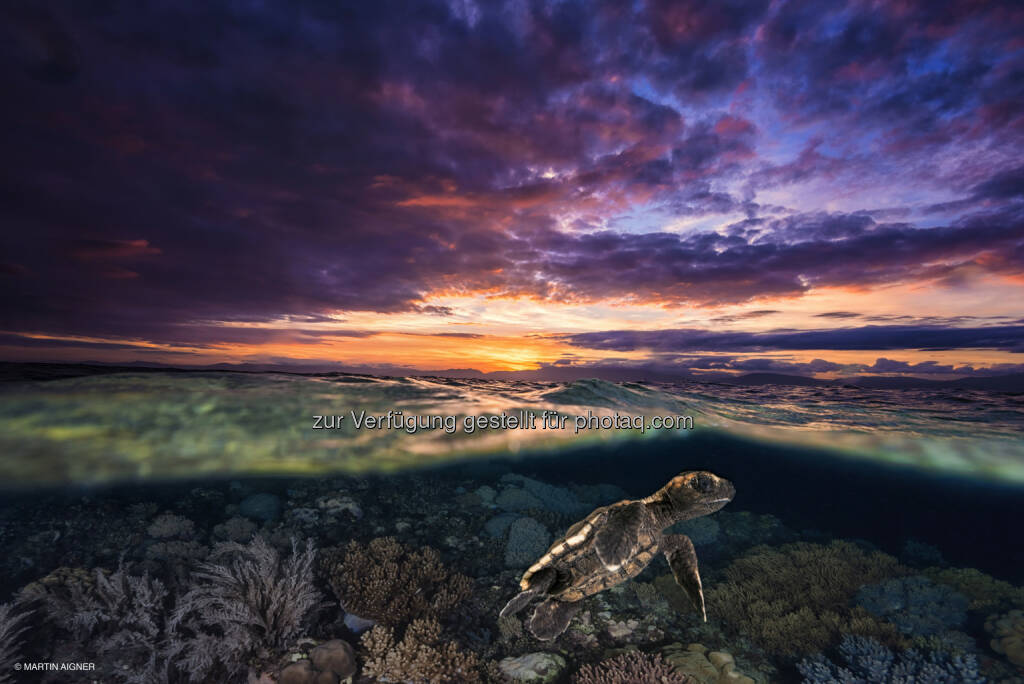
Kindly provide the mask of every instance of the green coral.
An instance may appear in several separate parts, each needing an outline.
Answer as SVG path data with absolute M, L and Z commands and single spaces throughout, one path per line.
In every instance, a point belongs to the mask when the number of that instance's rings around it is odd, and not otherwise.
M 861 608 L 850 608 L 851 599 L 862 585 L 910 572 L 893 557 L 880 552 L 868 552 L 849 542 L 836 541 L 826 546 L 801 542 L 775 547 L 760 546 L 733 562 L 724 572 L 727 581 L 714 583 L 706 590 L 709 618 L 722 620 L 732 630 L 747 635 L 761 647 L 779 656 L 791 657 L 818 652 L 837 642 L 841 633 L 875 637 L 887 643 L 903 645 L 904 641 L 895 626 L 873 616 Z

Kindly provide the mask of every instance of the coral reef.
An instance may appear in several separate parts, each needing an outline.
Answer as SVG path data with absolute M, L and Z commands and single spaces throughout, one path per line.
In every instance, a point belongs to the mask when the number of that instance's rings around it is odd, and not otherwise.
M 63 659 L 95 661 L 98 669 L 96 673 L 106 681 L 127 682 L 147 682 L 163 676 L 163 660 L 158 650 L 163 634 L 168 591 L 162 582 L 145 574 L 141 576 L 129 575 L 123 563 L 112 574 L 98 569 L 91 575 L 81 570 L 63 568 L 22 590 L 18 600 L 31 605 L 38 605 L 46 619 L 68 635 L 68 641 L 61 650 Z
M 863 586 L 856 594 L 856 604 L 864 608 L 869 612 L 894 624 L 905 634 L 916 636 L 929 636 L 963 625 L 967 617 L 968 599 L 946 585 L 937 585 L 926 577 L 918 575 L 887 580 L 881 583 Z
M 238 507 L 239 514 L 250 519 L 262 522 L 271 522 L 279 518 L 281 511 L 281 502 L 279 497 L 273 494 L 267 493 L 251 494 L 241 501 Z
M 149 536 L 159 539 L 189 539 L 194 535 L 195 529 L 194 523 L 190 520 L 181 516 L 173 514 L 169 512 L 165 512 L 154 519 L 147 529 Z
M 1024 667 L 1024 610 L 1012 610 L 1005 614 L 990 617 L 985 624 L 986 630 L 994 636 L 990 643 L 993 650 L 1006 656 L 1009 661 L 1018 666 Z
M 501 482 L 507 484 L 514 483 L 522 489 L 508 488 L 500 493 L 496 501 L 497 505 L 506 510 L 526 510 L 532 508 L 542 508 L 551 512 L 570 515 L 587 513 L 587 505 L 580 501 L 574 493 L 568 489 L 551 485 L 518 474 L 507 474 L 501 477 Z
M 218 525 L 214 526 L 213 533 L 217 538 L 235 542 L 244 543 L 250 540 L 257 529 L 257 525 L 247 518 L 239 516 L 235 516 Z
M 695 545 L 704 545 L 713 544 L 718 538 L 720 531 L 720 525 L 715 519 L 707 517 L 701 517 L 675 524 L 668 532 L 687 535 Z
M 278 673 L 277 684 L 336 684 L 350 680 L 357 672 L 355 653 L 351 645 L 344 640 L 334 639 L 318 645 L 310 650 L 307 658 L 291 662 Z
M 360 642 L 365 654 L 363 673 L 384 681 L 397 681 L 412 684 L 438 684 L 450 682 L 461 684 L 472 684 L 485 681 L 484 674 L 487 670 L 473 653 L 461 650 L 455 642 L 441 640 L 441 625 L 434 618 L 420 618 L 412 621 L 405 630 L 401 640 L 396 642 L 395 631 L 390 627 L 378 624 L 364 634 Z
M 736 668 L 735 660 L 732 655 L 723 651 L 711 651 L 701 644 L 695 643 L 686 646 L 677 642 L 663 648 L 662 652 L 666 660 L 676 672 L 687 675 L 694 684 L 755 684 L 755 679 L 739 672 Z
M 0 604 L 0 684 L 6 684 L 13 681 L 9 674 L 14 671 L 14 664 L 19 661 L 20 638 L 27 628 L 24 622 L 25 614 L 17 611 L 12 604 Z
M 594 664 L 584 664 L 572 677 L 572 684 L 695 684 L 695 680 L 676 671 L 671 664 L 664 660 L 660 654 L 648 654 L 637 651 L 629 651 Z
M 257 536 L 247 546 L 227 541 L 215 547 L 208 561 L 200 564 L 192 576 L 193 585 L 178 601 L 168 621 L 168 631 L 174 635 L 168 654 L 169 660 L 193 681 L 228 681 L 242 677 L 251 661 L 266 661 L 300 635 L 322 600 L 313 583 L 313 568 L 316 552 L 310 540 L 302 550 L 294 540 L 291 556 L 286 560 L 261 537 Z
M 510 525 L 505 550 L 505 566 L 519 568 L 528 566 L 539 558 L 547 549 L 551 541 L 550 533 L 542 524 L 529 517 L 523 517 L 516 520 Z
M 979 671 L 977 662 L 973 655 L 952 655 L 934 651 L 927 654 L 911 649 L 895 653 L 876 640 L 847 634 L 843 639 L 839 648 L 844 664 L 839 666 L 821 654 L 803 660 L 796 666 L 804 678 L 805 684 L 876 684 L 880 682 L 895 684 L 911 684 L 922 682 L 933 684 L 984 684 L 987 680 Z
M 558 654 L 542 652 L 531 652 L 519 656 L 505 658 L 499 662 L 498 669 L 505 677 L 514 682 L 525 682 L 535 684 L 548 684 L 557 681 L 566 667 L 566 660 Z
M 748 635 L 763 648 L 775 654 L 789 657 L 821 651 L 844 633 L 878 637 L 889 643 L 903 643 L 895 627 L 871 615 L 861 608 L 849 608 L 849 602 L 861 585 L 907 572 L 895 558 L 879 552 L 867 552 L 850 542 L 836 541 L 826 546 L 799 542 L 776 547 L 755 547 L 749 554 L 734 561 L 724 572 L 727 581 L 714 583 L 705 590 L 708 602 L 708 614 L 722 620 L 735 631 Z
M 951 587 L 969 598 L 969 610 L 979 610 L 996 608 L 1002 605 L 1024 606 L 1024 587 L 1016 587 L 1007 582 L 996 579 L 974 568 L 928 568 L 924 574 L 934 581 Z
M 430 546 L 411 551 L 392 537 L 383 537 L 372 540 L 365 545 L 353 540 L 342 554 L 337 554 L 325 562 L 325 569 L 334 592 L 347 612 L 391 626 L 402 626 L 416 618 L 430 616 L 442 619 L 458 604 L 468 598 L 472 590 L 472 581 L 466 576 L 451 572 L 442 564 L 439 553 Z

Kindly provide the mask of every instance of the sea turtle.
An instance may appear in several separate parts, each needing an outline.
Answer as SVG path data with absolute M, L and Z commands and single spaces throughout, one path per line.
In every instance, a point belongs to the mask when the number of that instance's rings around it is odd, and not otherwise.
M 542 557 L 525 572 L 520 583 L 520 593 L 510 600 L 500 614 L 501 618 L 518 613 L 536 598 L 545 599 L 536 608 L 528 626 L 532 634 L 540 640 L 554 639 L 564 631 L 581 606 L 581 600 L 618 584 L 639 574 L 659 551 L 665 555 L 676 579 L 706 622 L 707 617 L 695 550 L 691 540 L 683 534 L 663 534 L 664 529 L 678 522 L 710 514 L 720 509 L 733 498 L 736 489 L 728 480 L 706 471 L 691 471 L 681 473 L 652 495 L 640 500 L 624 500 L 595 510 L 585 518 L 571 526 L 563 537 L 555 542 Z

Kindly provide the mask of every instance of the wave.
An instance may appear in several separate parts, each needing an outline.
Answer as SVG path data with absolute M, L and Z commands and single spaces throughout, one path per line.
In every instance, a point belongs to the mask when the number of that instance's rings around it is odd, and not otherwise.
M 747 387 L 710 384 L 611 383 L 600 379 L 555 383 L 435 378 L 391 378 L 337 374 L 313 375 L 209 372 L 183 373 L 145 372 L 8 383 L 0 391 L 0 476 L 9 485 L 111 482 L 117 480 L 267 473 L 312 474 L 335 472 L 391 471 L 474 458 L 553 452 L 593 444 L 640 444 L 646 440 L 684 438 L 696 431 L 710 431 L 748 440 L 825 449 L 833 455 L 906 465 L 969 476 L 1024 483 L 1024 413 L 1019 397 L 976 391 L 779 386 Z M 372 418 L 353 425 L 358 414 Z M 430 415 L 443 419 L 417 423 Z

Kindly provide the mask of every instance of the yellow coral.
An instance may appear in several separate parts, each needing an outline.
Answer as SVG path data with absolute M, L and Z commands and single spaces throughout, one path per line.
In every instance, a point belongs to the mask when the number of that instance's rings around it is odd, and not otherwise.
M 894 558 L 879 552 L 868 552 L 848 542 L 836 541 L 826 546 L 801 542 L 775 547 L 760 546 L 733 562 L 725 571 L 727 581 L 715 583 L 707 591 L 709 618 L 713 615 L 737 631 L 748 635 L 766 650 L 786 657 L 820 651 L 836 641 L 842 632 L 876 637 L 886 643 L 902 645 L 902 639 L 895 627 L 857 608 L 849 609 L 850 600 L 861 585 L 910 572 Z
M 1024 666 L 1024 610 L 1012 610 L 1005 614 L 990 617 L 985 624 L 985 629 L 995 636 L 991 641 L 991 647 L 997 652 L 1005 655 L 1015 665 Z

